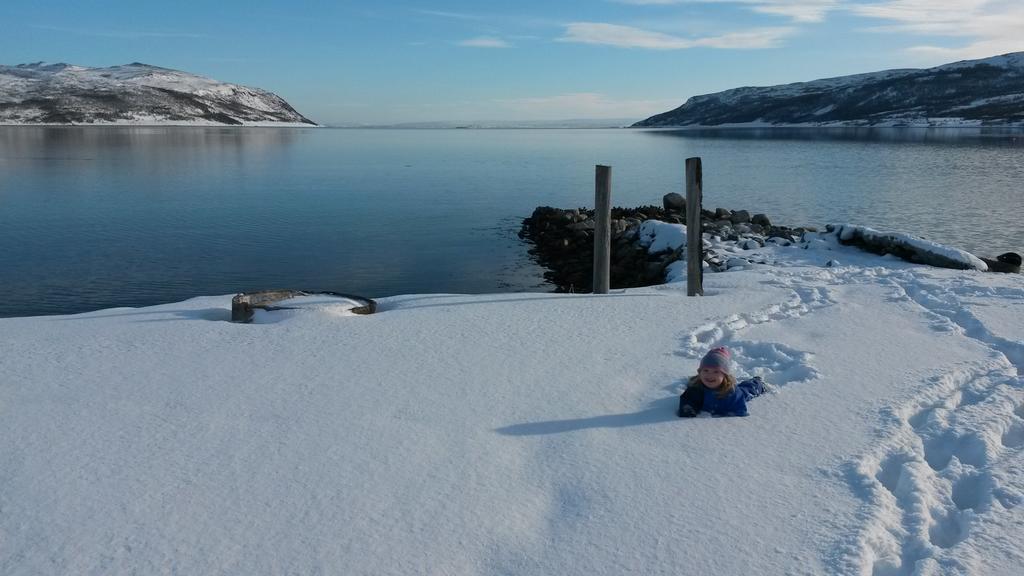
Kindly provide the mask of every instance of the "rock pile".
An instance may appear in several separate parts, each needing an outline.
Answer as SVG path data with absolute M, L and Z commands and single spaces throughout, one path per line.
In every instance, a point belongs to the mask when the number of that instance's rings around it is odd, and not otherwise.
M 537 208 L 530 217 L 525 219 L 519 236 L 535 245 L 529 251 L 540 265 L 548 269 L 544 276 L 561 292 L 588 292 L 592 291 L 593 259 L 594 211 L 582 208 L 568 210 L 544 206 Z M 611 212 L 611 288 L 622 288 L 662 284 L 665 280 L 665 270 L 672 263 L 685 258 L 685 248 L 652 253 L 641 243 L 640 226 L 646 220 L 658 220 L 671 223 L 686 224 L 686 201 L 680 194 L 671 193 L 664 196 L 662 206 L 643 206 L 635 208 L 613 208 Z M 784 244 L 797 242 L 808 228 L 791 228 L 773 225 L 765 214 L 752 215 L 746 210 L 731 211 L 721 207 L 713 211 L 703 210 L 701 216 L 703 232 L 709 236 L 736 242 L 747 250 L 771 241 Z M 705 243 L 702 257 L 714 270 L 723 270 L 729 265 Z

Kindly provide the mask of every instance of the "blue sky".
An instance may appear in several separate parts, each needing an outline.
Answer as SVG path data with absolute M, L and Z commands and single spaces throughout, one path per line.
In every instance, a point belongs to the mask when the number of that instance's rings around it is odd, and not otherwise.
M 892 68 L 921 67 L 1024 50 L 1024 0 L 682 0 L 312 1 L 229 0 L 194 2 L 8 0 L 0 6 L 0 65 L 41 61 L 106 66 L 138 61 L 271 90 L 315 121 L 331 124 L 427 121 L 526 120 L 585 118 L 641 118 L 676 107 L 690 96 L 746 85 L 769 85 Z

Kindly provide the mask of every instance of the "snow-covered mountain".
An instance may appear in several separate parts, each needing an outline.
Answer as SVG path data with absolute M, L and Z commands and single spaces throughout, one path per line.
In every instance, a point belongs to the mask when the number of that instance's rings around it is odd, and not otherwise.
M 926 69 L 899 69 L 767 87 L 743 87 L 712 94 L 691 97 L 680 107 L 633 124 L 638 127 L 748 125 L 752 126 L 791 125 L 818 126 L 895 126 L 1024 125 L 1024 51 L 978 60 L 963 61 Z
M 317 125 L 293 109 L 285 100 L 268 91 L 222 82 L 180 71 L 137 63 L 101 68 L 91 68 L 60 63 L 54 64 L 35 63 L 0 67 L 0 124 L 196 124 L 219 125 Z

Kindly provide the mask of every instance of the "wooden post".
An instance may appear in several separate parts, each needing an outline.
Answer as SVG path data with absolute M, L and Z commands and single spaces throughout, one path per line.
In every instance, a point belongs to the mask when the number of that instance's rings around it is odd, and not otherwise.
M 608 294 L 610 286 L 610 224 L 611 198 L 611 166 L 597 165 L 595 183 L 595 218 L 594 241 L 593 288 L 593 294 Z
M 686 176 L 686 215 L 687 237 L 687 290 L 688 296 L 703 295 L 702 281 L 703 277 L 702 205 L 702 170 L 700 157 L 687 158 L 685 162 Z

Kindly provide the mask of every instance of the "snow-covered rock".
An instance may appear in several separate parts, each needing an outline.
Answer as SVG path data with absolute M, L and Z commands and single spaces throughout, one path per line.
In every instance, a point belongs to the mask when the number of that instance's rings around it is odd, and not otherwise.
M 834 234 L 842 243 L 858 245 L 870 251 L 881 254 L 893 254 L 910 261 L 917 262 L 939 267 L 988 271 L 988 265 L 976 256 L 966 251 L 943 245 L 900 232 L 882 232 L 869 227 L 849 224 L 828 224 L 826 228 L 829 234 Z
M 900 126 L 1024 125 L 1024 51 L 978 60 L 963 61 L 926 69 L 898 69 L 767 87 L 743 87 L 690 98 L 680 107 L 636 123 L 636 127 L 681 126 Z
M 90 68 L 66 64 L 25 64 L 14 66 L 0 66 L 0 124 L 116 124 L 317 125 L 293 109 L 285 100 L 266 90 L 227 83 L 180 71 L 137 63 L 101 68 Z
M 639 243 L 653 255 L 661 252 L 678 250 L 686 246 L 686 225 L 676 224 L 655 220 L 646 220 L 641 224 L 639 235 Z

